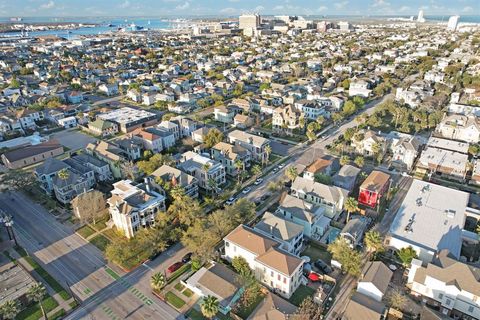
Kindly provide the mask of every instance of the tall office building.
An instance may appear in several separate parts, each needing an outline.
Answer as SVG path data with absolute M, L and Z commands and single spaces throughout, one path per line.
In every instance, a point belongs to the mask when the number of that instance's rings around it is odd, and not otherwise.
M 420 22 L 425 22 L 424 14 L 423 10 L 420 10 L 418 14 L 417 21 Z
M 260 25 L 260 15 L 256 14 L 244 14 L 239 17 L 239 29 L 243 30 L 248 29 L 255 29 L 259 27 Z
M 447 26 L 447 30 L 454 31 L 456 31 L 458 26 L 458 21 L 460 17 L 458 15 L 454 15 L 449 18 Z

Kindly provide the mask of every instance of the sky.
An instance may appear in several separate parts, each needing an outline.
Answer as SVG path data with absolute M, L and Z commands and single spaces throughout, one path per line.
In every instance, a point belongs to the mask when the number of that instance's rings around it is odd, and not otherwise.
M 480 0 L 404 0 L 400 1 L 388 0 L 253 0 L 0 0 L 0 16 L 9 17 L 13 16 L 30 17 L 49 17 L 112 16 L 146 16 L 150 17 L 181 16 L 202 16 L 210 15 L 235 16 L 244 13 L 250 13 L 254 12 L 267 15 L 276 14 L 305 15 L 416 15 L 419 9 L 423 9 L 426 15 L 480 15 Z

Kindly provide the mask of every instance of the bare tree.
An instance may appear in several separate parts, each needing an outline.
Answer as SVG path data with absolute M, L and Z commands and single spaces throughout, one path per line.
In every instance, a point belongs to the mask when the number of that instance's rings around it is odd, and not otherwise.
M 106 203 L 103 193 L 97 190 L 90 190 L 78 195 L 71 202 L 74 213 L 82 222 L 89 222 L 93 221 L 94 224 L 96 224 L 96 220 L 101 217 L 105 213 Z

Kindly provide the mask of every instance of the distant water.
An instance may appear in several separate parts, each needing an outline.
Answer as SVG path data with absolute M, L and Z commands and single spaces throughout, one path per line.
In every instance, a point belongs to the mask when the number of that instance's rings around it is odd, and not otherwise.
M 28 32 L 29 36 L 52 35 L 67 38 L 75 38 L 81 35 L 93 35 L 105 33 L 118 30 L 120 28 L 124 27 L 128 28 L 131 24 L 141 27 L 145 30 L 165 30 L 174 28 L 178 23 L 167 21 L 163 19 L 135 18 L 51 18 L 25 18 L 20 22 L 12 22 L 7 18 L 0 18 L 0 23 L 4 23 L 8 22 L 17 24 L 24 23 L 71 23 L 96 24 L 96 27 L 82 27 L 74 29 L 37 31 L 33 32 Z M 21 33 L 11 32 L 9 33 L 2 33 L 1 36 L 19 36 Z

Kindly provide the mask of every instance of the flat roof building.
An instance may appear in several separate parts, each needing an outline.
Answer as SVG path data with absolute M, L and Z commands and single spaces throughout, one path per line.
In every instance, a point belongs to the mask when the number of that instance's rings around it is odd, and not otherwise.
M 124 107 L 102 114 L 98 115 L 97 118 L 102 120 L 106 120 L 117 124 L 121 132 L 127 133 L 132 131 L 140 127 L 144 127 L 151 126 L 157 123 L 159 118 L 157 114 L 145 110 L 141 110 L 128 107 Z

